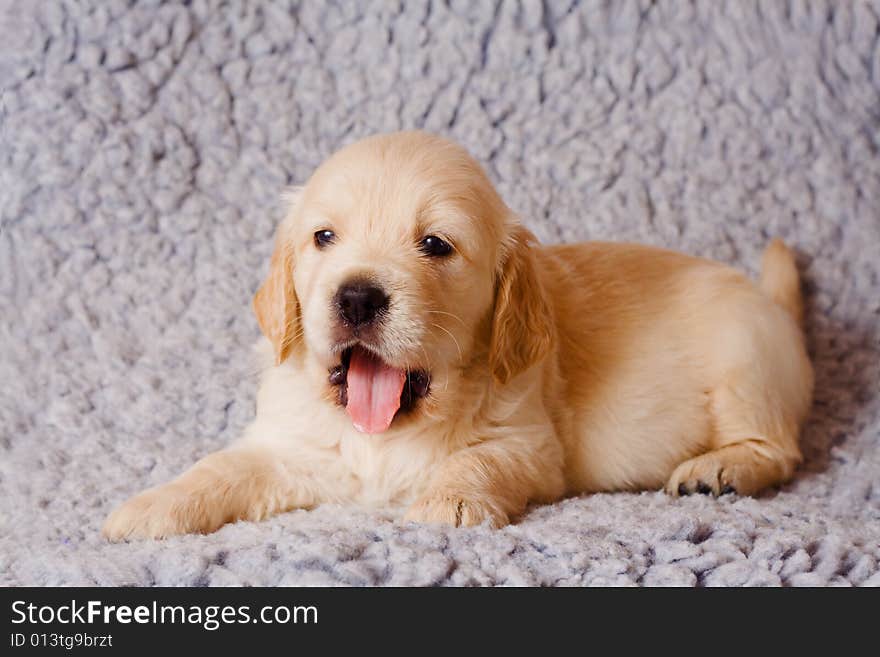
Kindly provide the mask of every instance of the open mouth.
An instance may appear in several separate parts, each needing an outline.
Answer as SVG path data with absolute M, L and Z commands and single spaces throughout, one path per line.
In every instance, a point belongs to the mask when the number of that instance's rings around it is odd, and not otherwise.
M 421 370 L 407 370 L 395 368 L 386 363 L 378 356 L 358 344 L 343 350 L 340 364 L 330 370 L 329 380 L 331 384 L 338 387 L 338 401 L 347 411 L 356 429 L 364 433 L 375 434 L 385 432 L 398 414 L 411 410 L 419 399 L 427 395 L 430 385 L 430 374 Z

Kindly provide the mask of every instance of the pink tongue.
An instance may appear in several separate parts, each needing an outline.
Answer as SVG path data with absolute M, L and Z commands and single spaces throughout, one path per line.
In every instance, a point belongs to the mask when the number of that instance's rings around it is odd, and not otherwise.
M 357 430 L 369 434 L 381 433 L 388 429 L 400 405 L 400 398 L 406 378 L 405 371 L 390 367 L 379 358 L 359 347 L 355 347 L 352 352 L 347 374 L 347 403 L 346 408 Z

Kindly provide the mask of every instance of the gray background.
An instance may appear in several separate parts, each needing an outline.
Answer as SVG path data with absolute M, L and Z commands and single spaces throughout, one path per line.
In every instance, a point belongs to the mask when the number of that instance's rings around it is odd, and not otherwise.
M 880 584 L 880 399 L 880 279 L 880 47 L 878 2 L 584 2 L 306 2 L 300 3 L 0 2 L 0 552 L 0 584 Z M 267 266 L 283 186 L 302 182 L 330 152 L 362 135 L 418 126 L 456 138 L 484 163 L 506 200 L 545 243 L 596 238 L 647 242 L 719 259 L 754 273 L 764 244 L 775 234 L 797 247 L 808 294 L 808 335 L 817 373 L 816 402 L 803 439 L 807 461 L 792 484 L 757 498 L 668 498 L 659 493 L 598 495 L 538 508 L 506 530 L 455 530 L 402 524 L 382 514 L 332 506 L 226 527 L 216 534 L 109 546 L 97 533 L 110 508 L 146 486 L 162 482 L 236 437 L 253 413 L 255 383 L 249 347 L 259 334 L 249 301 Z

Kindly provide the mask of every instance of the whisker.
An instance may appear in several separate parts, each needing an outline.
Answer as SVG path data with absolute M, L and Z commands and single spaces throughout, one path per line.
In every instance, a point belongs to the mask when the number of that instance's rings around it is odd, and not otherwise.
M 449 330 L 442 326 L 434 323 L 432 323 L 433 326 L 442 330 L 448 334 L 452 339 L 456 345 L 458 351 L 459 357 L 459 362 L 463 362 L 463 354 L 460 345 L 458 341 L 455 337 Z
M 467 328 L 465 322 L 459 317 L 455 314 L 443 311 L 431 310 L 427 310 L 428 313 L 445 315 L 453 318 L 462 324 L 463 327 Z
M 405 372 L 407 373 L 405 381 L 409 390 L 409 395 L 411 401 L 412 399 L 412 378 L 410 375 L 412 371 L 411 366 L 408 359 L 404 362 L 405 368 Z
M 425 359 L 425 366 L 428 366 L 430 361 L 429 360 L 428 355 L 424 347 L 425 346 L 420 343 L 419 342 L 419 346 L 422 352 Z

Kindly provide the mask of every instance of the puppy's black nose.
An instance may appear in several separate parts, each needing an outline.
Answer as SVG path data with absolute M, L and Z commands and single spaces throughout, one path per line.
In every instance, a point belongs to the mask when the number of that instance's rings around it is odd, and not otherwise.
M 359 327 L 373 322 L 377 316 L 388 308 L 389 298 L 382 289 L 364 280 L 354 280 L 346 283 L 341 286 L 336 296 L 336 304 L 339 314 L 343 320 L 353 327 Z

